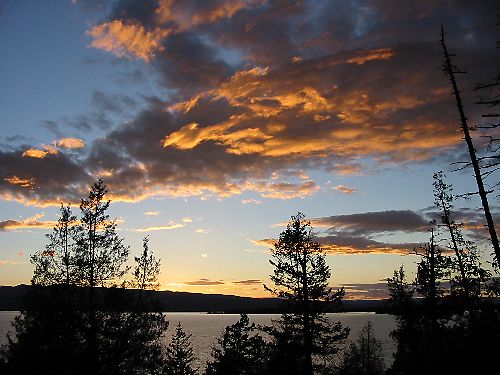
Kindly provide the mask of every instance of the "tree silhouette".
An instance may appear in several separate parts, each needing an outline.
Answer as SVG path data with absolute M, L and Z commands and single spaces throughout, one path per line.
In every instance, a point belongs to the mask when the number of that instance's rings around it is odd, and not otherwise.
M 61 217 L 49 237 L 49 243 L 44 250 L 36 253 L 30 258 L 35 267 L 32 283 L 24 308 L 14 322 L 15 336 L 8 338 L 8 342 L 2 351 L 7 373 L 72 374 L 158 374 L 163 366 L 162 339 L 168 323 L 160 312 L 156 312 L 144 289 L 156 289 L 159 264 L 149 250 L 147 238 L 145 239 L 142 254 L 137 258 L 133 281 L 123 284 L 121 288 L 116 285 L 128 270 L 124 265 L 130 252 L 116 232 L 116 222 L 110 219 L 107 213 L 110 202 L 105 200 L 108 190 L 101 179 L 91 187 L 88 198 L 82 199 L 80 207 L 82 216 L 78 221 L 68 207 L 61 207 Z M 124 294 L 125 285 L 140 289 L 134 293 Z
M 389 374 L 484 373 L 488 367 L 487 363 L 476 358 L 493 358 L 496 351 L 496 343 L 500 338 L 500 316 L 497 305 L 483 298 L 492 274 L 483 268 L 474 244 L 464 239 L 459 226 L 454 219 L 452 187 L 444 182 L 444 175 L 438 172 L 434 177 L 434 190 L 435 204 L 441 212 L 443 233 L 447 236 L 446 246 L 453 255 L 443 255 L 444 246 L 436 245 L 434 231 L 431 232 L 430 242 L 422 248 L 424 251 L 418 264 L 413 291 L 406 281 L 403 268 L 395 272 L 393 278 L 388 279 L 391 298 L 392 311 L 397 317 L 397 329 L 390 334 L 397 341 L 397 350 Z M 418 299 L 411 298 L 416 291 Z
M 348 336 L 348 329 L 342 327 L 340 323 L 333 324 L 326 318 L 325 313 L 326 304 L 339 304 L 344 294 L 343 288 L 334 292 L 328 285 L 331 273 L 326 261 L 324 252 L 319 243 L 314 241 L 311 224 L 305 220 L 305 214 L 299 213 L 287 224 L 286 230 L 281 233 L 279 239 L 271 250 L 272 258 L 270 262 L 274 267 L 274 272 L 270 277 L 275 284 L 275 288 L 264 287 L 269 291 L 284 301 L 291 312 L 282 315 L 281 320 L 276 322 L 273 328 L 268 331 L 273 336 L 278 355 L 275 359 L 277 365 L 276 371 L 295 371 L 292 373 L 312 374 L 314 367 L 318 368 L 322 366 L 319 360 L 315 362 L 313 357 L 326 357 L 338 352 L 337 343 Z M 291 362 L 289 357 L 289 353 L 296 353 L 296 358 Z
M 257 328 L 254 323 L 250 324 L 247 314 L 241 314 L 239 321 L 232 325 L 226 327 L 222 337 L 218 339 L 218 345 L 212 349 L 212 358 L 214 359 L 207 364 L 206 375 L 258 375 L 268 373 L 268 345 L 259 334 L 254 333 Z
M 385 373 L 385 367 L 382 349 L 382 343 L 377 339 L 374 336 L 372 325 L 370 321 L 360 330 L 356 341 L 350 344 L 346 351 L 344 352 L 343 359 L 339 368 L 335 373 L 339 375 L 381 375 Z
M 453 205 L 454 197 L 452 193 L 453 190 L 451 185 L 445 183 L 444 179 L 445 177 L 441 171 L 434 175 L 434 189 L 435 205 L 441 212 L 441 220 L 444 228 L 449 236 L 449 243 L 448 247 L 454 252 L 455 257 L 451 262 L 453 272 L 451 280 L 452 292 L 463 299 L 465 304 L 470 306 L 471 298 L 478 299 L 481 295 L 481 287 L 490 278 L 491 273 L 482 267 L 477 250 L 473 243 L 464 239 L 458 223 L 454 220 Z
M 38 252 L 31 256 L 31 262 L 34 267 L 34 271 L 32 279 L 32 283 L 38 285 L 65 285 L 67 286 L 76 284 L 75 276 L 76 274 L 75 269 L 76 265 L 75 254 L 75 245 L 74 241 L 75 227 L 77 223 L 76 216 L 73 215 L 69 206 L 65 207 L 61 204 L 60 211 L 60 218 L 50 234 L 47 235 L 49 242 L 43 251 Z
M 496 262 L 500 267 L 500 246 L 489 204 L 486 190 L 484 186 L 483 177 L 481 169 L 474 145 L 470 134 L 470 130 L 461 97 L 461 94 L 454 74 L 462 73 L 452 62 L 452 56 L 448 51 L 445 39 L 444 27 L 441 27 L 441 44 L 443 51 L 444 61 L 443 66 L 443 70 L 449 77 L 459 114 L 461 127 L 467 147 L 478 189 L 478 193 L 480 197 L 484 212 L 491 241 L 494 251 L 494 258 L 496 258 Z
M 438 301 L 443 295 L 445 291 L 441 284 L 450 279 L 450 269 L 451 261 L 449 257 L 443 255 L 441 248 L 435 245 L 434 228 L 432 228 L 430 242 L 421 248 L 425 252 L 421 255 L 421 259 L 417 266 L 417 270 L 415 282 L 417 292 L 422 298 L 422 306 L 429 318 L 431 334 L 434 335 L 437 333 L 438 323 Z
M 195 375 L 197 372 L 193 366 L 194 359 L 193 349 L 191 345 L 191 335 L 184 332 L 180 323 L 178 323 L 173 337 L 172 338 L 171 342 L 166 351 L 164 368 L 163 370 L 163 374 L 168 375 Z
M 485 179 L 498 170 L 500 165 L 500 139 L 496 130 L 500 125 L 500 72 L 497 72 L 496 77 L 485 83 L 480 83 L 476 85 L 475 90 L 479 95 L 474 103 L 484 106 L 487 112 L 481 116 L 486 119 L 489 123 L 476 127 L 486 133 L 485 136 L 489 139 L 489 143 L 487 147 L 487 153 L 478 159 L 481 163 L 482 172 Z M 496 181 L 492 188 L 498 188 L 500 181 Z M 496 43 L 496 48 L 500 48 L 500 39 Z M 500 26 L 500 22 L 496 24 Z

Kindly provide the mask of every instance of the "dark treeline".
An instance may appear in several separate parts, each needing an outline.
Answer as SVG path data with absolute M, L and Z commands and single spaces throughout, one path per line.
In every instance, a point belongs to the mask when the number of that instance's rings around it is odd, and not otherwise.
M 0 367 L 2 374 L 22 374 L 26 373 L 51 374 L 193 374 L 199 372 L 210 374 L 295 374 L 330 373 L 334 370 L 334 357 L 340 350 L 339 344 L 347 337 L 349 330 L 338 323 L 330 322 L 324 315 L 333 306 L 339 305 L 344 293 L 343 289 L 334 291 L 328 286 L 330 271 L 321 247 L 313 238 L 311 225 L 300 213 L 294 216 L 272 250 L 272 262 L 276 270 L 271 278 L 275 285 L 265 287 L 285 303 L 283 316 L 268 327 L 255 327 L 244 313 L 238 322 L 228 327 L 213 350 L 212 358 L 204 369 L 193 369 L 195 354 L 191 348 L 190 337 L 179 324 L 169 346 L 162 344 L 169 324 L 152 292 L 159 288 L 157 277 L 160 271 L 160 263 L 153 255 L 145 237 L 141 255 L 134 258 L 136 266 L 131 269 L 125 265 L 129 256 L 129 249 L 117 234 L 116 223 L 107 213 L 110 203 L 105 197 L 108 191 L 101 179 L 92 186 L 87 198 L 81 199 L 79 219 L 74 215 L 69 207 L 62 206 L 59 221 L 50 234 L 45 249 L 30 256 L 35 271 L 21 311 L 13 324 L 15 331 L 1 351 Z
M 441 212 L 441 224 L 430 223 L 430 242 L 416 251 L 421 256 L 413 283 L 407 282 L 404 268 L 399 268 L 388 281 L 391 297 L 385 308 L 397 317 L 397 329 L 391 334 L 398 346 L 392 365 L 386 370 L 380 342 L 375 337 L 369 323 L 346 348 L 349 328 L 327 319 L 325 314 L 341 304 L 344 289 L 334 290 L 328 286 L 331 273 L 322 248 L 314 239 L 312 226 L 300 212 L 293 217 L 271 250 L 271 263 L 274 269 L 271 279 L 274 285 L 263 286 L 283 304 L 281 317 L 268 326 L 255 326 L 244 313 L 239 321 L 225 329 L 212 351 L 212 357 L 204 368 L 195 368 L 196 356 L 191 345 L 191 336 L 178 324 L 170 344 L 163 343 L 168 324 L 157 296 L 160 263 L 153 255 L 145 237 L 141 255 L 135 258 L 135 268 L 125 267 L 129 250 L 117 235 L 116 224 L 106 213 L 110 202 L 104 199 L 108 191 L 101 180 L 92 186 L 88 198 L 82 199 L 80 219 L 73 215 L 69 207 L 61 207 L 61 217 L 49 237 L 46 248 L 30 257 L 35 269 L 32 283 L 25 295 L 22 311 L 13 324 L 15 332 L 1 349 L 0 368 L 2 374 L 36 373 L 41 374 L 387 374 L 426 374 L 477 371 L 488 364 L 481 359 L 493 355 L 500 337 L 500 322 L 497 305 L 486 297 L 498 297 L 500 288 L 492 270 L 483 269 L 476 246 L 463 238 L 459 224 L 454 221 L 453 196 L 441 173 L 436 173 L 434 185 L 435 205 Z

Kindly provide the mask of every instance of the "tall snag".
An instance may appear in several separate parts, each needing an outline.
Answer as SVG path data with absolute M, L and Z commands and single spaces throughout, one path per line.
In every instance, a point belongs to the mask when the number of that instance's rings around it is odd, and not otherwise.
M 444 35 L 445 35 L 443 25 L 441 28 L 441 42 L 444 58 L 443 70 L 449 77 L 452 87 L 460 117 L 461 127 L 464 134 L 464 138 L 466 142 L 478 189 L 479 196 L 480 196 L 492 244 L 495 254 L 497 264 L 500 263 L 500 246 L 489 205 L 486 191 L 484 185 L 479 163 L 470 133 L 470 129 L 465 115 L 464 108 L 461 97 L 455 77 L 455 73 L 460 73 L 452 63 L 451 59 L 453 55 L 449 53 L 446 45 Z

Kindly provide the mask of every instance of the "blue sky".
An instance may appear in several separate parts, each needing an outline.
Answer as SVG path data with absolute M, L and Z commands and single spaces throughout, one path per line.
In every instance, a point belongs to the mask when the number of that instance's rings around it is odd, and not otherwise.
M 142 237 L 149 234 L 151 247 L 162 261 L 161 289 L 266 296 L 262 286 L 271 274 L 267 240 L 276 238 L 291 215 L 303 211 L 316 228 L 333 270 L 332 285 L 346 285 L 350 298 L 373 296 L 373 289 L 403 263 L 412 271 L 417 260 L 411 250 L 429 236 L 421 224 L 433 216 L 432 173 L 444 169 L 457 194 L 474 190 L 472 171 L 454 172 L 452 162 L 466 158 L 448 82 L 440 70 L 439 25 L 446 25 L 450 47 L 470 73 L 460 77 L 469 116 L 473 123 L 480 121 L 482 108 L 473 105 L 473 83 L 494 77 L 500 57 L 494 45 L 498 32 L 493 15 L 500 12 L 495 2 L 399 2 L 384 0 L 367 2 L 239 0 L 195 1 L 6 1 L 0 2 L 0 175 L 0 285 L 28 284 L 32 270 L 28 256 L 45 246 L 45 236 L 57 216 L 59 202 L 77 203 L 95 179 L 102 177 L 112 191 L 111 215 L 119 220 L 120 233 L 135 254 L 141 250 Z M 457 219 L 481 225 L 478 201 L 458 201 Z M 491 252 L 487 245 L 481 245 L 487 262 Z M 474 239 L 486 238 L 481 230 L 474 231 Z

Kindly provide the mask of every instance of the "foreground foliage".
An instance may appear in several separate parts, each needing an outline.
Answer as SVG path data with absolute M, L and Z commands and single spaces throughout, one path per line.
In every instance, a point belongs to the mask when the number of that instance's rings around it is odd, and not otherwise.
M 274 272 L 270 277 L 276 288 L 265 287 L 272 293 L 283 300 L 290 312 L 282 315 L 280 320 L 276 321 L 272 327 L 268 327 L 267 331 L 271 336 L 273 345 L 275 349 L 271 358 L 271 369 L 273 374 L 311 374 L 315 372 L 324 372 L 333 362 L 333 358 L 339 351 L 338 344 L 348 336 L 349 330 L 338 323 L 330 322 L 326 317 L 325 312 L 327 308 L 340 304 L 341 300 L 344 295 L 344 289 L 334 291 L 329 287 L 330 269 L 326 261 L 324 252 L 319 243 L 314 240 L 310 222 L 306 221 L 303 213 L 293 216 L 271 251 L 272 257 L 271 263 L 274 267 Z
M 36 253 L 31 258 L 34 268 L 32 287 L 26 299 L 24 308 L 14 322 L 15 333 L 2 350 L 4 374 L 36 373 L 41 374 L 156 374 L 163 366 L 162 337 L 169 324 L 160 312 L 152 312 L 153 307 L 143 290 L 157 288 L 156 278 L 159 272 L 159 263 L 151 253 L 145 239 L 142 255 L 136 258 L 134 278 L 127 285 L 140 289 L 133 300 L 126 299 L 122 290 L 128 283 L 117 286 L 114 282 L 124 277 L 129 269 L 125 265 L 130 251 L 117 235 L 115 222 L 107 214 L 110 202 L 104 199 L 108 191 L 101 179 L 92 186 L 87 198 L 82 199 L 80 207 L 81 216 L 78 220 L 68 207 L 61 207 L 61 216 L 53 231 L 48 237 L 49 243 L 44 250 Z

